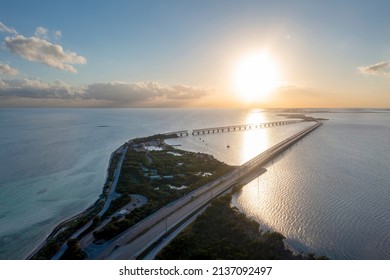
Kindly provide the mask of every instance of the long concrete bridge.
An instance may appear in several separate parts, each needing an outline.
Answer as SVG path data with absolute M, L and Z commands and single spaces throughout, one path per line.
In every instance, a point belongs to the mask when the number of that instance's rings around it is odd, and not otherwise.
M 288 121 L 278 121 L 253 124 L 245 124 L 225 126 L 218 127 L 214 127 L 198 129 L 194 129 L 191 134 L 195 136 L 196 135 L 207 134 L 227 132 L 241 131 L 245 131 L 255 129 L 265 128 L 286 125 L 293 124 L 301 122 L 304 122 L 304 120 L 290 120 Z M 182 130 L 180 131 L 176 131 L 165 133 L 163 134 L 166 135 L 176 135 L 180 137 L 187 136 L 189 136 L 189 131 L 187 130 Z
M 234 131 L 243 131 L 247 130 L 263 128 L 270 127 L 285 125 L 299 123 L 297 122 L 302 122 L 302 120 L 292 120 L 288 121 L 278 121 L 262 123 L 254 124 L 230 125 L 232 126 L 215 127 L 199 129 L 195 129 L 192 131 L 192 135 L 208 134 L 213 133 L 229 132 Z
M 273 146 L 257 156 L 242 165 L 240 168 L 244 168 L 254 166 L 261 166 L 265 164 L 269 161 L 300 140 L 308 134 L 323 124 L 321 121 L 317 121 L 314 125 L 307 128 L 299 132 L 277 144 Z
M 169 237 L 170 233 L 175 231 L 181 224 L 200 211 L 215 197 L 229 190 L 239 182 L 242 182 L 253 176 L 254 172 L 265 169 L 262 166 L 317 128 L 322 125 L 322 122 L 317 122 L 313 125 L 303 130 L 275 145 L 239 167 L 217 179 L 212 181 L 181 198 L 172 202 L 159 210 L 124 232 L 117 237 L 98 248 L 96 247 L 88 254 L 88 259 L 130 259 L 143 258 L 147 252 L 153 249 L 163 239 Z

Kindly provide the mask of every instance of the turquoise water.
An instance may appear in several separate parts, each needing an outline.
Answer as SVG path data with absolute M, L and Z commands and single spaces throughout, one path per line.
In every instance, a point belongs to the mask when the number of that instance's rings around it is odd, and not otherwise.
M 90 206 L 101 192 L 110 154 L 128 139 L 169 131 L 277 120 L 282 118 L 271 111 L 186 109 L 0 109 L 0 128 L 2 132 L 0 139 L 0 259 L 22 259 L 48 235 L 56 224 Z M 390 222 L 389 195 L 390 179 L 389 171 L 390 153 L 390 113 L 335 112 L 315 115 L 331 118 L 328 122 L 269 165 L 266 173 L 246 186 L 232 201 L 244 212 L 257 220 L 266 228 L 281 231 L 287 238 L 287 243 L 296 250 L 309 251 L 342 259 L 390 259 Z M 184 138 L 172 141 L 186 149 L 211 153 L 217 158 L 230 164 L 240 164 L 299 130 L 308 124 L 299 124 L 288 126 L 243 132 L 227 133 Z

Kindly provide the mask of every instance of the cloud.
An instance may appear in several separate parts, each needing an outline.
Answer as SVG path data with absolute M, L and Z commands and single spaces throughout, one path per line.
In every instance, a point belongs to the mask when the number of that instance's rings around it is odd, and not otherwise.
M 57 40 L 61 38 L 62 36 L 62 32 L 60 30 L 56 30 L 55 32 L 54 30 L 54 36 L 56 40 L 57 38 Z
M 390 77 L 390 61 L 382 61 L 384 62 L 379 62 L 375 64 L 367 66 L 364 66 L 358 67 L 358 70 L 363 74 L 370 75 L 383 76 Z
M 93 99 L 96 99 L 110 101 L 115 103 L 132 102 L 145 101 L 153 99 L 157 94 L 154 83 L 149 82 L 143 83 L 133 84 L 122 82 L 111 82 L 109 83 L 98 83 L 92 84 L 87 87 L 86 93 L 86 97 Z
M 12 52 L 30 61 L 36 61 L 57 69 L 65 70 L 73 73 L 77 73 L 77 70 L 69 64 L 86 64 L 86 59 L 82 56 L 80 56 L 73 52 L 65 51 L 61 45 L 53 44 L 43 39 L 35 37 L 31 37 L 27 38 L 22 35 L 16 35 L 14 36 L 5 38 L 5 46 Z
M 179 100 L 186 100 L 197 99 L 204 96 L 211 95 L 212 91 L 213 90 L 200 88 L 181 85 L 175 85 L 173 86 L 163 90 L 165 94 L 168 99 Z
M 35 37 L 42 39 L 47 39 L 48 29 L 47 29 L 43 27 L 37 27 L 35 31 Z
M 147 107 L 172 106 L 180 106 L 209 95 L 213 92 L 211 89 L 206 89 L 181 85 L 167 86 L 162 86 L 155 82 L 128 83 L 124 82 L 111 82 L 109 83 L 98 83 L 89 85 L 86 90 L 85 98 L 100 100 L 105 100 L 114 105 L 134 107 L 138 106 Z
M 19 97 L 35 99 L 44 99 L 48 98 L 61 99 L 75 99 L 80 97 L 83 92 L 83 88 L 79 87 L 80 88 L 74 87 L 62 81 L 58 80 L 52 83 L 47 83 L 37 79 L 30 79 L 24 78 L 26 79 L 4 80 L 0 80 L 0 100 L 2 98 Z
M 8 27 L 1 22 L 0 23 L 0 32 L 10 33 L 15 34 L 17 34 L 17 32 L 14 28 Z
M 18 70 L 17 70 L 13 68 L 7 64 L 4 64 L 0 63 L 0 74 L 8 75 L 10 76 L 14 76 L 18 74 Z
M 49 30 L 46 28 L 40 26 L 36 28 L 35 33 L 34 33 L 36 38 L 47 40 L 49 39 Z M 62 37 L 62 33 L 60 30 L 56 30 L 54 31 L 50 31 L 51 35 L 50 37 L 56 40 L 58 40 Z
M 61 81 L 57 81 L 53 83 L 47 83 L 40 80 L 32 79 L 0 80 L 0 101 L 11 98 L 27 98 L 31 100 L 39 100 L 53 99 L 65 101 L 77 100 L 79 103 L 92 104 L 100 106 L 115 107 L 176 107 L 189 106 L 202 98 L 210 95 L 213 91 L 209 89 L 205 89 L 181 85 L 169 86 L 162 86 L 155 82 L 149 82 L 133 83 L 121 82 L 99 83 L 91 84 L 85 87 L 75 87 Z

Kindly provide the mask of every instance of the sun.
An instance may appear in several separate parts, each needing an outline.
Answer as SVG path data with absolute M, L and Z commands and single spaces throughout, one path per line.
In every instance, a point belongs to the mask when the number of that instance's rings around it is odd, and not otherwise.
M 234 87 L 241 99 L 242 98 L 247 102 L 256 102 L 263 101 L 280 83 L 280 76 L 278 66 L 272 56 L 265 52 L 262 53 L 250 55 L 241 60 L 236 69 L 234 75 Z

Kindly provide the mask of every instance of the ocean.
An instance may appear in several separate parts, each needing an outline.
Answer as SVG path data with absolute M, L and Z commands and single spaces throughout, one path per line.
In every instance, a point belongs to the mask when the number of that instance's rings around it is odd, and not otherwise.
M 326 255 L 334 259 L 390 259 L 390 140 L 390 112 L 386 110 L 328 110 L 321 113 L 309 114 L 316 117 L 330 118 L 323 125 L 266 166 L 267 172 L 247 185 L 233 197 L 232 204 L 248 216 L 259 222 L 264 230 L 277 230 L 285 236 L 287 245 L 297 252 L 313 252 L 319 255 Z M 58 223 L 80 212 L 95 202 L 101 192 L 105 179 L 108 162 L 111 153 L 129 139 L 172 131 L 238 124 L 266 122 L 285 119 L 272 110 L 186 109 L 37 109 L 0 109 L 0 237 L 0 259 L 23 259 L 38 246 Z M 247 131 L 192 136 L 169 140 L 169 144 L 180 144 L 182 149 L 210 153 L 220 160 L 233 165 L 241 164 L 280 141 L 311 124 L 299 123 L 291 125 Z

